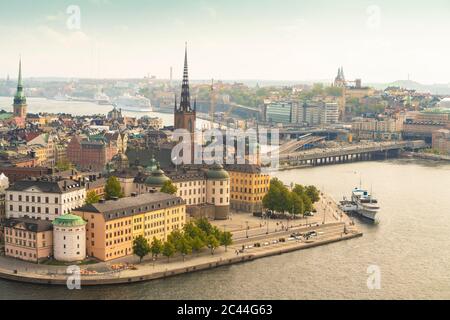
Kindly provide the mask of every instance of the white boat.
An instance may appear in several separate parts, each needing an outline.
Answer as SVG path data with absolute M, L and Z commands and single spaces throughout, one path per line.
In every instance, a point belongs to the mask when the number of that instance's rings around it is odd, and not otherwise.
M 137 95 L 135 96 L 128 95 L 124 95 L 120 97 L 119 97 L 114 100 L 114 104 L 118 109 L 127 110 L 125 111 L 144 112 L 149 112 L 153 111 L 152 108 L 151 101 L 148 99 L 142 96 Z
M 100 92 L 96 94 L 95 97 L 96 102 L 100 105 L 110 105 L 111 103 L 110 99 L 105 93 L 101 92 Z
M 340 202 L 340 207 L 344 212 L 348 212 L 355 213 L 359 215 L 372 221 L 376 221 L 376 215 L 380 208 L 377 200 L 366 190 L 359 188 L 355 188 L 352 192 L 351 199 L 349 202 L 344 196 L 344 200 Z
M 60 101 L 69 101 L 72 99 L 66 94 L 58 93 L 58 94 L 54 96 L 53 100 Z

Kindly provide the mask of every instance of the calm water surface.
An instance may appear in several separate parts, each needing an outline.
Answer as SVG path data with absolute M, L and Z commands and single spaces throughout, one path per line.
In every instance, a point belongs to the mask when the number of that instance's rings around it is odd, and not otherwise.
M 252 262 L 145 283 L 109 287 L 87 288 L 77 291 L 69 291 L 65 288 L 28 285 L 0 280 L 0 299 L 220 299 L 389 299 L 431 298 L 450 299 L 450 164 L 445 163 L 410 160 L 394 160 L 382 162 L 363 162 L 280 172 L 274 174 L 286 183 L 314 184 L 338 200 L 344 195 L 349 196 L 351 189 L 359 185 L 360 177 L 365 188 L 372 189 L 382 208 L 379 214 L 380 224 L 371 225 L 356 221 L 364 233 L 364 237 L 312 249 L 262 259 Z M 381 290 L 371 290 L 367 288 L 367 268 L 372 265 L 379 266 L 381 273 Z M 78 114 L 86 114 L 88 109 L 78 109 Z M 111 107 L 97 106 L 99 110 L 104 108 L 107 112 Z M 166 121 L 171 121 L 171 115 L 166 115 Z M 44 101 L 42 107 L 51 108 Z M 4 106 L 3 101 L 0 97 L 0 107 Z M 65 112 L 73 112 L 65 108 Z

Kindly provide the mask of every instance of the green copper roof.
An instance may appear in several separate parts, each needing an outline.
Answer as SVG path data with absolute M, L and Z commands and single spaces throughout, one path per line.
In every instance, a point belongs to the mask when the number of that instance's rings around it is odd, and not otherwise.
M 214 164 L 207 172 L 207 178 L 213 180 L 222 180 L 229 179 L 229 175 L 227 171 L 223 169 L 222 165 L 218 164 Z
M 76 215 L 68 214 L 67 214 L 56 218 L 53 222 L 53 225 L 57 226 L 68 227 L 73 227 L 84 226 L 86 223 L 82 218 Z
M 162 170 L 161 170 L 158 165 L 157 169 L 153 170 L 151 175 L 145 180 L 145 184 L 149 186 L 159 187 L 163 186 L 163 185 L 165 182 L 170 180 L 170 178 L 166 176 Z

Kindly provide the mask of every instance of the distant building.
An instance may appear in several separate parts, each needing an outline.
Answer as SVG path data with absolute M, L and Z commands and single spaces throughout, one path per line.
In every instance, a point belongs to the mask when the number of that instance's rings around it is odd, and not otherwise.
M 117 133 L 94 136 L 90 136 L 89 138 L 83 138 L 79 136 L 73 136 L 67 147 L 67 159 L 72 163 L 78 167 L 84 169 L 99 170 L 103 170 L 107 163 L 111 161 L 114 156 L 120 152 L 125 153 L 127 146 L 127 135 L 116 132 Z
M 450 155 L 450 130 L 448 129 L 439 129 L 441 130 L 434 131 L 432 135 L 432 147 L 440 153 L 446 155 Z
M 339 67 L 337 75 L 334 81 L 334 86 L 337 87 L 346 87 L 347 83 L 345 79 L 343 67 Z
M 389 119 L 379 120 L 371 118 L 363 118 L 352 122 L 352 130 L 353 138 L 357 140 L 372 140 L 379 141 L 398 140 L 402 137 L 401 133 L 403 126 L 403 119 Z
M 435 131 L 442 129 L 450 129 L 450 112 L 438 111 L 436 112 L 416 112 L 408 114 L 403 124 L 403 137 L 409 139 L 424 139 L 430 143 L 432 142 L 432 136 Z
M 339 107 L 338 103 L 326 103 L 322 106 L 321 113 L 321 123 L 324 124 L 333 124 L 338 122 L 339 120 Z
M 292 121 L 292 102 L 270 102 L 266 107 L 266 113 L 265 117 L 266 121 L 271 123 L 278 124 L 290 124 Z
M 17 219 L 9 219 L 5 221 L 5 255 L 14 258 L 32 262 L 37 262 L 51 256 L 53 252 L 53 235 L 52 231 L 53 227 L 50 221 L 22 218 Z

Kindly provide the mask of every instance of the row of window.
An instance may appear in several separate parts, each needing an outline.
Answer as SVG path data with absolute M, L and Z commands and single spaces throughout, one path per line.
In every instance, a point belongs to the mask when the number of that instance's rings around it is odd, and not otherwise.
M 24 238 L 26 238 L 36 240 L 36 233 L 24 231 L 10 229 L 11 228 L 5 228 L 5 234 L 7 235 L 11 235 L 12 237 L 13 233 L 15 237 Z M 45 239 L 45 235 L 43 232 L 42 237 L 44 239 Z
M 21 194 L 17 195 L 17 201 L 22 202 L 25 198 L 25 202 L 30 202 L 30 200 L 34 203 L 41 203 L 42 198 L 43 200 L 42 204 L 43 203 L 45 203 L 49 204 L 50 202 L 50 197 L 33 196 L 29 196 L 27 195 L 24 197 Z M 74 201 L 82 200 L 84 197 L 83 193 L 80 195 L 74 196 L 66 199 L 66 198 L 63 199 L 63 203 L 70 203 Z M 10 193 L 9 198 L 10 201 L 14 201 L 14 195 Z M 54 203 L 57 204 L 59 203 L 59 199 L 58 197 L 54 197 Z
M 18 256 L 25 258 L 27 258 L 27 257 L 36 259 L 36 254 L 29 253 L 23 252 L 19 250 L 8 249 L 8 248 L 5 250 L 6 254 L 13 255 L 15 250 L 15 255 Z
M 238 195 L 234 196 L 232 193 L 231 198 L 232 200 L 236 200 L 253 201 L 262 201 L 263 197 L 264 196 L 257 196 L 253 197 L 241 196 L 243 195 L 237 196 Z
M 246 193 L 248 192 L 249 194 L 256 193 L 264 193 L 268 192 L 268 188 L 267 187 L 263 188 L 257 188 L 251 189 L 253 188 L 248 188 L 248 189 L 244 187 L 245 188 L 239 187 L 241 188 L 235 187 L 237 188 L 231 187 L 231 192 L 242 192 Z
M 234 183 L 244 185 L 253 185 L 253 182 L 252 180 L 240 179 L 235 178 L 237 179 L 232 178 L 231 181 L 232 186 Z M 269 179 L 261 179 L 263 180 L 257 179 L 254 183 L 256 185 L 268 185 L 269 183 Z

